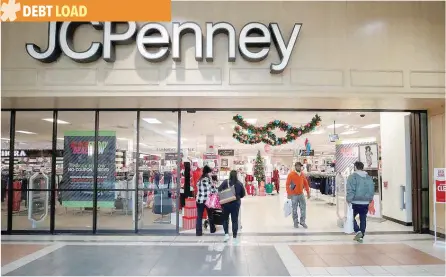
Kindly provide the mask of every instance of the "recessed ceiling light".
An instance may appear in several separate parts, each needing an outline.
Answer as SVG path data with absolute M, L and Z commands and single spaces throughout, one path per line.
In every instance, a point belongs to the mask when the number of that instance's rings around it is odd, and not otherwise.
M 257 119 L 253 118 L 249 118 L 251 119 L 246 119 L 246 122 L 250 124 L 255 124 L 257 121 Z
M 165 132 L 165 133 L 170 134 L 176 134 L 177 132 L 173 130 L 168 130 L 166 131 Z
M 349 135 L 354 134 L 359 132 L 357 131 L 350 130 L 352 131 L 347 131 L 340 134 L 343 135 Z
M 369 124 L 371 125 L 367 125 L 360 128 L 369 129 L 376 128 L 380 126 L 380 124 Z
M 33 135 L 38 133 L 28 131 L 20 130 L 15 131 L 18 133 L 27 134 L 32 134 Z
M 332 128 L 330 129 L 334 128 L 338 128 L 344 126 L 345 126 L 345 124 L 341 124 L 335 123 L 337 124 L 332 124 L 328 126 L 326 127 L 328 128 Z
M 158 119 L 154 118 L 143 118 L 144 121 L 150 124 L 161 124 L 161 123 Z
M 57 122 L 59 124 L 70 124 L 69 122 L 61 120 L 58 119 Z M 41 120 L 43 120 L 49 122 L 53 122 L 53 119 L 51 118 L 45 118 Z

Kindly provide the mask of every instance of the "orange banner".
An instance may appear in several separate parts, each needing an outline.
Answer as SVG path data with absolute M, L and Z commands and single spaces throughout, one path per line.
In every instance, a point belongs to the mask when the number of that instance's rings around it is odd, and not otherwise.
M 94 0 L 0 0 L 0 17 L 1 21 L 38 22 L 59 21 L 57 22 L 70 21 L 150 21 L 154 22 L 171 21 L 171 0 L 130 0 L 126 1 Z

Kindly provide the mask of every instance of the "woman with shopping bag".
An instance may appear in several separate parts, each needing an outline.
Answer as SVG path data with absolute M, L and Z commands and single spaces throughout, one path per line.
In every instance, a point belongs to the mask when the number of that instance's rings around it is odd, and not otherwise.
M 232 170 L 229 175 L 229 179 L 224 181 L 218 188 L 219 193 L 219 197 L 220 203 L 223 209 L 224 219 L 223 226 L 225 234 L 224 242 L 229 241 L 229 214 L 231 217 L 232 229 L 234 244 L 238 244 L 237 236 L 239 223 L 239 214 L 240 210 L 241 200 L 245 195 L 245 190 L 240 182 L 237 177 L 237 172 L 234 170 Z

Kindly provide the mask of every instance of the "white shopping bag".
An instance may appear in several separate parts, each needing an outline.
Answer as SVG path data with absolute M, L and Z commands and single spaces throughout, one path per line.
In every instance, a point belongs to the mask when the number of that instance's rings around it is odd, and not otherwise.
M 347 234 L 351 234 L 354 232 L 353 223 L 353 212 L 352 205 L 350 204 L 348 204 L 347 212 L 344 224 L 344 233 Z
M 292 203 L 290 199 L 288 199 L 284 202 L 283 213 L 284 211 L 284 216 L 287 217 L 291 215 L 292 211 Z

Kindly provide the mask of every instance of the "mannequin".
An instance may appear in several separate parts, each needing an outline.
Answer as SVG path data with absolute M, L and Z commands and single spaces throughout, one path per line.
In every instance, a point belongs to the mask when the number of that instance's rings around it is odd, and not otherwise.
M 247 175 L 253 175 L 253 163 L 252 165 L 251 161 L 247 160 L 249 161 L 245 164 L 245 171 Z

